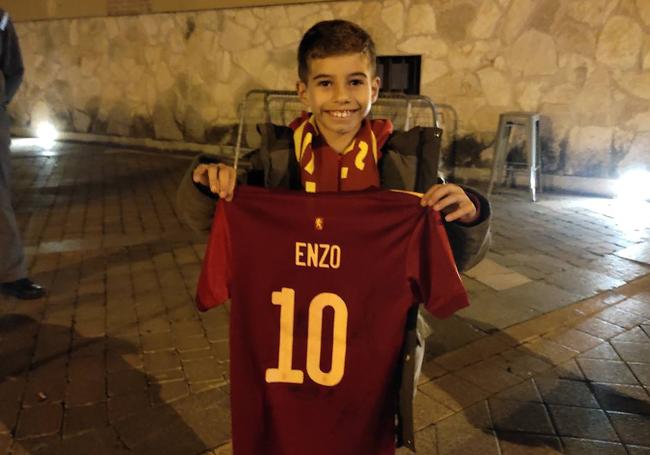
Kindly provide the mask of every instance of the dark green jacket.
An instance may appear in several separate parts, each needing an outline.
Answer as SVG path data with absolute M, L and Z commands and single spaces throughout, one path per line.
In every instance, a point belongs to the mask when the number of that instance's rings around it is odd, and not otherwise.
M 439 183 L 438 170 L 442 131 L 437 128 L 417 127 L 406 132 L 394 132 L 382 149 L 382 157 L 379 163 L 382 188 L 424 192 L 434 184 Z M 293 146 L 293 132 L 289 128 L 268 123 L 257 126 L 262 138 L 261 147 L 245 157 L 244 163 L 247 170 L 238 180 L 243 183 L 275 188 L 302 189 Z M 416 327 L 418 306 L 414 306 L 407 319 L 399 376 L 400 387 L 396 412 L 398 417 L 397 440 L 398 446 L 404 445 L 414 450 L 413 405 L 415 366 L 414 352 L 418 346 Z M 490 204 L 481 194 L 470 188 L 463 188 L 480 202 L 480 218 L 470 226 L 454 222 L 445 225 L 458 270 L 466 270 L 481 260 L 487 251 L 490 237 L 489 228 L 491 213 Z M 206 188 L 192 182 L 192 171 L 200 163 L 220 161 L 214 157 L 200 155 L 195 159 L 182 181 L 177 194 L 177 208 L 183 220 L 196 231 L 208 232 L 212 223 L 216 196 Z

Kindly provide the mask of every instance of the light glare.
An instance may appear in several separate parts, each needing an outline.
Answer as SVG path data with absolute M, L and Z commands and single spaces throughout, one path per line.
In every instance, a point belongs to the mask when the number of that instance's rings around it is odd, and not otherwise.
M 48 122 L 42 122 L 38 124 L 36 131 L 37 138 L 39 139 L 39 145 L 45 149 L 49 149 L 53 146 L 55 141 L 58 137 L 58 133 L 54 125 Z
M 624 173 L 617 181 L 615 190 L 617 198 L 634 201 L 642 201 L 650 199 L 650 172 L 644 169 L 634 169 Z

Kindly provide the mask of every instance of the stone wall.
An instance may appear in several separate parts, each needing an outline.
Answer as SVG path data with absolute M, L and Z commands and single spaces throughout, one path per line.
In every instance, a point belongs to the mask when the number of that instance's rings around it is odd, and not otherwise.
M 27 127 L 49 117 L 65 131 L 200 142 L 232 141 L 231 126 L 237 122 L 237 104 L 251 88 L 293 89 L 296 83 L 295 50 L 303 32 L 318 19 L 345 18 L 359 23 L 374 36 L 380 55 L 421 54 L 423 58 L 421 92 L 438 102 L 452 105 L 458 114 L 458 143 L 465 166 L 487 167 L 492 154 L 492 142 L 500 113 L 511 110 L 539 111 L 543 116 L 543 148 L 545 173 L 609 178 L 628 165 L 650 165 L 650 0 L 367 0 L 151 15 L 25 22 L 17 24 L 27 70 L 25 82 L 11 109 L 17 125 Z

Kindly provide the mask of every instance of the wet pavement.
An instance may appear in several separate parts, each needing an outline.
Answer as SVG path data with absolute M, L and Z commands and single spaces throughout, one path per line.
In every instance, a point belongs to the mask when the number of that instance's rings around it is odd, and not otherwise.
M 229 454 L 228 315 L 223 307 L 201 314 L 194 310 L 193 297 L 205 240 L 180 224 L 174 209 L 175 188 L 191 157 L 85 144 L 64 144 L 47 153 L 16 144 L 13 154 L 15 203 L 33 278 L 49 288 L 48 297 L 28 303 L 0 295 L 0 454 Z M 415 401 L 418 454 L 650 454 L 650 220 L 650 203 L 628 206 L 612 200 L 544 193 L 534 205 L 521 190 L 503 190 L 494 196 L 494 243 L 487 259 L 463 276 L 473 304 L 448 321 L 430 321 L 435 330 L 427 340 L 427 356 Z

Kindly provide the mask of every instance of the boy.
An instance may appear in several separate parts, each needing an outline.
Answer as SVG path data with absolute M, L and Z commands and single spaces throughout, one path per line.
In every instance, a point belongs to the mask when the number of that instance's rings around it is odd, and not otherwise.
M 377 99 L 380 81 L 376 75 L 374 43 L 368 34 L 355 24 L 340 20 L 319 22 L 305 33 L 298 49 L 299 80 L 297 84 L 298 95 L 310 112 L 293 121 L 289 128 L 272 125 L 260 125 L 263 146 L 250 156 L 251 168 L 244 179 L 246 183 L 311 192 L 361 190 L 372 187 L 403 189 L 424 193 L 420 204 L 444 213 L 445 225 L 457 266 L 461 270 L 470 267 L 482 258 L 488 245 L 490 208 L 486 199 L 475 191 L 451 184 L 437 183 L 437 162 L 440 144 L 440 130 L 433 128 L 416 128 L 407 132 L 393 132 L 389 121 L 367 119 L 372 103 Z M 196 230 L 207 231 L 211 225 L 216 196 L 227 201 L 232 201 L 236 180 L 235 169 L 201 155 L 195 160 L 180 186 L 177 200 L 179 209 L 186 222 Z M 417 365 L 422 359 L 422 340 L 417 338 L 415 328 L 417 316 L 415 312 L 410 315 L 405 338 L 398 443 L 413 448 L 412 401 Z

